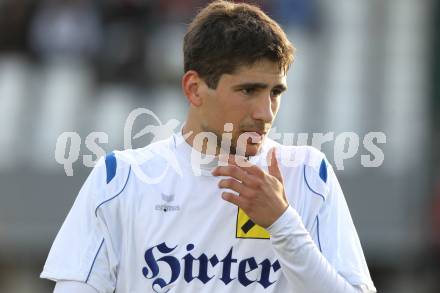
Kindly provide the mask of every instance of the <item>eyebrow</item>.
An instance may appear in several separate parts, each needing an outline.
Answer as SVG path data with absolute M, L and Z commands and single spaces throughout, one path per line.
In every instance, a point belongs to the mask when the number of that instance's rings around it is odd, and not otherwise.
M 233 86 L 233 89 L 236 90 L 244 88 L 250 88 L 265 89 L 269 87 L 269 85 L 264 83 L 243 83 L 241 84 L 240 84 Z M 277 89 L 283 92 L 287 90 L 287 87 L 284 85 L 282 84 L 278 84 L 274 86 L 273 89 Z

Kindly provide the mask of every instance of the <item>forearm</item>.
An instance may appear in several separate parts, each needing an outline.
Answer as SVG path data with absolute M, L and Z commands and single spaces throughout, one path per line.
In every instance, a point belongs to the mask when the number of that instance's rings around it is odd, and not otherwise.
M 365 292 L 360 287 L 351 285 L 348 281 L 341 276 L 327 260 L 313 241 L 309 233 L 304 226 L 302 221 L 299 215 L 294 208 L 289 207 L 279 219 L 267 229 L 271 235 L 271 241 L 276 254 L 281 265 L 284 276 L 288 279 L 290 285 L 294 292 L 299 292 L 316 293 L 320 292 L 337 293 L 354 293 Z

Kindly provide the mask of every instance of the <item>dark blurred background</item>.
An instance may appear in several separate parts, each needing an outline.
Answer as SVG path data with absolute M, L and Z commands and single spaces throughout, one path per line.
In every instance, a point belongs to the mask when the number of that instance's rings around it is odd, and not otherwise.
M 90 132 L 99 131 L 108 133 L 108 143 L 100 144 L 106 152 L 123 148 L 124 123 L 129 113 L 139 107 L 150 109 L 165 123 L 171 119 L 184 120 L 187 105 L 180 89 L 180 79 L 183 73 L 181 46 L 186 27 L 199 8 L 209 2 L 200 0 L 46 0 L 0 0 L 0 292 L 51 292 L 53 283 L 38 279 L 50 246 L 90 168 L 83 165 L 83 155 L 93 155 L 84 140 Z M 379 292 L 414 293 L 440 292 L 440 154 L 440 105 L 440 4 L 433 0 L 276 0 L 272 1 L 256 1 L 268 14 L 281 23 L 297 50 L 296 60 L 288 75 L 289 90 L 284 96 L 276 125 L 278 132 L 308 133 L 333 132 L 336 136 L 344 132 L 353 132 L 359 135 L 361 145 L 356 155 L 344 162 L 344 169 L 337 171 L 365 252 L 372 277 Z M 81 138 L 80 154 L 73 168 L 73 176 L 67 176 L 63 167 L 55 159 L 55 149 L 58 136 L 65 131 L 76 131 Z M 384 132 L 387 142 L 378 146 L 384 151 L 384 163 L 372 169 L 362 166 L 360 156 L 366 152 L 361 140 L 369 132 Z M 323 148 L 330 161 L 334 162 L 334 143 L 328 143 Z M 153 138 L 148 135 L 134 142 L 134 147 L 142 147 Z

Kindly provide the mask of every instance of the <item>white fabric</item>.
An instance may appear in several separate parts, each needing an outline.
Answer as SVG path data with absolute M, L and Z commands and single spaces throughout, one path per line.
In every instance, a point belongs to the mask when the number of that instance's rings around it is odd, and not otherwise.
M 358 237 L 341 190 L 333 171 L 322 153 L 310 147 L 283 146 L 267 138 L 260 154 L 249 159 L 267 171 L 265 164 L 267 152 L 271 147 L 276 146 L 285 185 L 285 190 L 291 207 L 268 229 L 272 234 L 271 239 L 236 238 L 238 208 L 220 198 L 222 191 L 217 186 L 220 179 L 209 174 L 216 162 L 211 162 L 199 168 L 193 164 L 200 155 L 185 142 L 180 134 L 175 134 L 169 139 L 152 144 L 142 149 L 116 152 L 117 165 L 115 177 L 107 184 L 106 164 L 102 158 L 85 183 L 53 244 L 41 276 L 55 281 L 72 280 L 90 284 L 100 292 L 132 293 L 139 292 L 196 292 L 296 292 L 332 292 L 327 289 L 336 287 L 319 287 L 334 280 L 343 287 L 348 283 L 375 292 Z M 328 178 L 326 182 L 318 175 L 323 160 L 327 163 Z M 304 251 L 299 247 L 305 243 L 308 248 Z M 282 158 L 294 158 L 284 164 Z M 328 275 L 317 275 L 317 271 Z
M 308 232 L 305 228 L 300 217 L 293 207 L 289 207 L 279 219 L 267 229 L 271 235 L 271 241 L 276 254 L 283 268 L 283 272 L 288 279 L 293 292 L 319 293 L 324 291 L 328 293 L 348 293 L 371 292 L 367 288 L 363 289 L 354 287 L 337 272 L 327 260 L 313 241 Z
M 73 281 L 60 281 L 56 283 L 53 293 L 99 293 L 93 287 L 87 284 L 81 282 Z

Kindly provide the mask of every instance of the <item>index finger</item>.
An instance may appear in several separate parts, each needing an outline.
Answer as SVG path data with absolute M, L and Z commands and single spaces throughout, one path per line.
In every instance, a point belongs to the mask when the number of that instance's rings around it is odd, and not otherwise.
M 265 173 L 262 169 L 245 158 L 240 156 L 233 155 L 229 155 L 228 163 L 232 164 L 232 165 L 236 166 L 246 172 L 259 177 L 261 177 L 266 174 Z M 241 163 L 245 161 L 245 164 Z M 238 163 L 237 161 L 238 158 Z
M 276 156 L 276 148 L 274 147 L 270 149 L 267 155 L 268 170 L 270 175 L 274 176 L 276 178 L 282 183 L 283 183 L 283 178 L 278 163 Z

